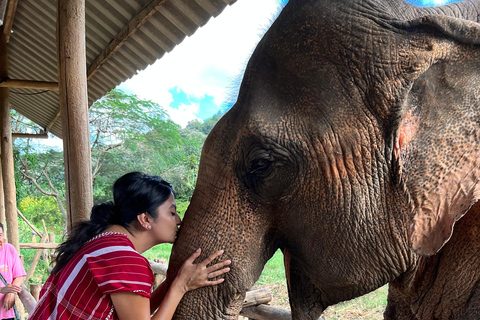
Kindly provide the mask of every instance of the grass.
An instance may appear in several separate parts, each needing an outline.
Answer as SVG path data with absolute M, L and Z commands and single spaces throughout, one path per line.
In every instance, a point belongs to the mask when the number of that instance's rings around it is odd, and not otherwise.
M 383 319 L 383 312 L 385 308 L 387 300 L 388 286 L 386 285 L 364 296 L 332 306 L 328 307 L 321 317 L 328 320 L 378 320 Z M 272 293 L 272 300 L 269 304 L 274 307 L 286 309 L 290 309 L 283 261 L 283 255 L 279 249 L 271 259 L 267 262 L 259 279 L 256 283 L 254 287 L 269 287 Z M 152 261 L 156 258 L 168 260 L 172 245 L 168 244 L 162 244 L 155 247 L 142 254 Z

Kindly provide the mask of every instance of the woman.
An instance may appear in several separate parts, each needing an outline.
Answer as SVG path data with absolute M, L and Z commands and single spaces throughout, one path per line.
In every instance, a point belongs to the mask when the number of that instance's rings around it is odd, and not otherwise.
M 147 260 L 139 254 L 158 244 L 174 242 L 181 221 L 177 213 L 172 187 L 169 183 L 157 177 L 134 172 L 123 176 L 116 181 L 113 188 L 114 202 L 107 202 L 93 207 L 90 220 L 79 224 L 68 239 L 57 250 L 56 265 L 41 292 L 41 298 L 29 318 L 33 320 L 48 319 L 106 319 L 135 320 L 150 319 L 150 310 L 158 309 L 151 318 L 156 320 L 171 319 L 178 304 L 185 293 L 200 287 L 220 284 L 224 279 L 211 280 L 229 271 L 229 260 L 218 263 L 212 266 L 206 266 L 224 252 L 216 252 L 203 261 L 197 264 L 192 263 L 201 253 L 200 248 L 186 260 L 169 288 L 159 287 L 153 294 L 152 305 L 150 305 L 151 291 L 154 279 L 153 273 Z

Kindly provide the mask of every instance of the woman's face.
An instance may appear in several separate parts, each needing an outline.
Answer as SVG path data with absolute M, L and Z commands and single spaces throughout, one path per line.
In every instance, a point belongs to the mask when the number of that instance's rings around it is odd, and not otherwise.
M 157 210 L 157 218 L 151 221 L 152 230 L 157 237 L 159 243 L 172 243 L 175 241 L 181 221 L 181 220 L 177 213 L 176 208 L 175 200 L 173 194 L 171 194 L 167 201 L 162 204 Z

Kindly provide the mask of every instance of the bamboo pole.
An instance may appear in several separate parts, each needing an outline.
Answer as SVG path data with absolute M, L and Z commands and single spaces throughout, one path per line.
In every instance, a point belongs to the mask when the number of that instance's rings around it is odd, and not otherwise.
M 85 0 L 57 0 L 57 7 L 58 16 L 57 23 L 57 39 L 59 83 L 59 92 L 62 120 L 66 184 L 66 198 L 68 215 L 67 226 L 70 231 L 74 222 L 88 219 L 93 203 L 92 178 L 88 109 L 85 44 Z

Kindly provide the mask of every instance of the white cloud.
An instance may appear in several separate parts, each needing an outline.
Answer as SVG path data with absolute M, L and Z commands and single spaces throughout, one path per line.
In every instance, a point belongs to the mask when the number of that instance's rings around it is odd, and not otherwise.
M 179 109 L 167 108 L 170 110 L 168 110 L 171 120 L 180 125 L 184 128 L 188 123 L 189 122 L 193 120 L 198 119 L 195 115 L 195 113 L 198 113 L 199 108 L 199 104 L 194 103 L 189 105 L 182 104 L 177 108 Z
M 129 80 L 123 83 L 120 87 L 137 94 L 140 98 L 152 100 L 162 106 L 170 115 L 174 121 L 186 122 L 182 119 L 195 119 L 194 111 L 199 109 L 186 107 L 180 111 L 168 107 L 173 100 L 168 90 L 176 86 L 189 95 L 200 96 L 207 94 L 214 97 L 214 101 L 218 106 L 227 98 L 232 82 L 242 71 L 253 49 L 263 33 L 270 25 L 272 15 L 277 11 L 278 5 L 277 0 L 241 0 L 228 7 L 218 16 L 212 19 L 203 27 L 199 28 L 193 36 L 187 38 L 170 53 L 165 54 L 161 59 Z M 182 114 L 181 120 L 175 120 L 178 114 Z M 193 112 L 188 116 L 188 112 Z

